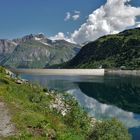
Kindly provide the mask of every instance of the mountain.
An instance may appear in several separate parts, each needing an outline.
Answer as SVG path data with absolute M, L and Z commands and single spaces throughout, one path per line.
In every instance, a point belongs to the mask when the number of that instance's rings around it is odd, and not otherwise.
M 101 67 L 106 68 L 115 68 L 134 69 L 140 69 L 140 28 L 134 28 L 136 29 L 132 29 L 126 30 L 118 34 L 104 36 L 100 38 L 95 41 L 89 43 L 83 47 L 82 48 L 80 51 L 73 59 L 66 63 L 61 66 L 61 67 L 66 68 L 97 68 Z
M 26 36 L 25 36 L 22 38 L 15 39 L 11 40 L 0 40 L 0 64 L 6 66 L 10 67 L 25 68 L 42 68 L 50 66 L 55 64 L 59 64 L 67 61 L 71 59 L 79 52 L 80 48 L 80 46 L 75 44 L 70 43 L 64 40 L 51 40 L 47 38 L 44 34 L 31 34 Z
M 0 65 L 5 59 L 5 58 L 9 56 L 14 50 L 17 44 L 14 42 L 10 40 L 2 39 L 0 39 Z

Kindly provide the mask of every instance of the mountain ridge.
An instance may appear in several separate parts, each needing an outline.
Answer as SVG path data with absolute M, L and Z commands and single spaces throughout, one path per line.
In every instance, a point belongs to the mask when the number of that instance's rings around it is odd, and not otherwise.
M 81 47 L 80 45 L 75 44 L 68 42 L 64 40 L 52 40 L 48 39 L 45 35 L 41 33 L 42 34 L 33 34 L 27 35 L 21 38 L 12 39 L 12 40 L 7 39 L 3 40 L 0 40 L 0 64 L 6 66 L 10 67 L 25 68 L 43 68 L 46 66 L 52 65 L 55 64 L 59 64 L 67 61 L 73 58 L 79 51 Z
M 125 69 L 140 69 L 140 28 L 137 28 L 133 29 L 129 29 L 124 31 L 117 34 L 112 35 L 108 35 L 101 37 L 98 39 L 89 43 L 82 47 L 82 48 L 79 52 L 73 59 L 66 63 L 65 63 L 58 67 L 61 68 L 107 68 L 119 68 L 123 67 Z

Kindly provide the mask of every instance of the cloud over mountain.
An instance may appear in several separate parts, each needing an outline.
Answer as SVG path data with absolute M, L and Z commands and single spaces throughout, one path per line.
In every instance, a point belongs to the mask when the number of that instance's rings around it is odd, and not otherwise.
M 65 35 L 63 32 L 57 32 L 59 33 L 54 36 L 49 37 L 49 39 L 54 40 L 54 41 L 57 40 L 67 40 L 65 41 L 72 43 L 76 43 L 74 42 L 69 38 L 66 36 Z
M 60 32 L 54 36 L 50 37 L 51 40 L 61 40 L 65 39 L 65 36 L 63 32 Z
M 136 24 L 136 17 L 139 16 L 140 16 L 140 7 L 134 7 L 129 4 L 130 0 L 107 0 L 106 4 L 102 6 L 98 9 L 92 12 L 94 13 L 90 14 L 87 20 L 84 24 L 82 24 L 80 28 L 74 31 L 71 36 L 71 40 L 78 43 L 82 43 L 88 41 L 92 41 L 100 37 L 101 36 L 109 34 L 117 33 L 129 27 L 137 25 Z

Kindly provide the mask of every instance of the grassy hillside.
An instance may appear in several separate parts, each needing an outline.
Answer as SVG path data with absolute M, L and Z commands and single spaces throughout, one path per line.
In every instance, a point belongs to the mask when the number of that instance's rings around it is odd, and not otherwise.
M 99 121 L 91 119 L 83 109 L 81 109 L 76 100 L 72 96 L 65 94 L 47 91 L 47 89 L 44 89 L 38 85 L 33 85 L 25 81 L 19 82 L 21 79 L 14 78 L 10 78 L 9 75 L 5 74 L 5 69 L 0 67 L 0 103 L 5 103 L 9 110 L 9 114 L 11 117 L 11 122 L 15 127 L 13 136 L 2 137 L 0 129 L 0 139 L 5 140 L 20 140 L 18 139 L 25 140 L 84 140 L 88 139 L 93 140 L 105 140 L 106 137 L 109 140 L 130 140 L 130 136 L 129 136 L 127 131 L 121 123 L 115 119 L 106 121 Z M 108 131 L 105 130 L 107 126 Z M 1 124 L 3 120 L 0 120 Z M 96 130 L 97 127 L 97 132 Z
M 123 68 L 130 69 L 140 69 L 140 28 L 135 28 L 137 29 L 133 29 L 127 30 L 118 34 L 104 36 L 100 38 L 95 41 L 88 44 L 84 46 L 76 56 L 70 61 L 62 66 L 62 67 L 69 68 L 98 68 L 101 66 L 104 68 L 119 68 L 123 66 Z
M 4 71 L 1 67 L 0 72 L 0 101 L 5 102 L 10 110 L 10 113 L 12 117 L 12 123 L 15 125 L 16 129 L 16 134 L 15 136 L 11 136 L 5 139 L 15 139 L 20 140 L 18 139 L 33 140 L 46 140 L 46 138 L 49 140 L 57 139 L 60 140 L 74 140 L 78 139 L 83 140 L 85 136 L 90 128 L 90 119 L 87 115 L 79 106 L 73 97 L 66 95 L 68 94 L 55 93 L 51 93 L 45 89 L 44 89 L 38 85 L 33 85 L 29 83 L 17 84 L 15 79 L 8 78 L 5 74 L 3 74 Z M 68 109 L 69 110 L 67 114 L 68 115 L 63 116 L 60 111 L 58 105 L 58 108 L 53 108 L 53 104 L 54 105 L 60 104 L 56 101 L 60 99 L 62 99 L 61 100 Z

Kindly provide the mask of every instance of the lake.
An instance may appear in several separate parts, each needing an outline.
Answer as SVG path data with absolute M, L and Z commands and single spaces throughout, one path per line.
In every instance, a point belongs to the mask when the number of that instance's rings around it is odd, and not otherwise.
M 105 119 L 115 117 L 122 121 L 129 130 L 129 133 L 133 135 L 133 140 L 140 140 L 140 77 L 138 76 L 115 75 L 95 76 L 77 76 L 45 75 L 41 75 L 21 74 L 20 76 L 25 79 L 27 79 L 32 82 L 41 84 L 41 85 L 50 89 L 54 89 L 62 92 L 66 92 L 75 96 L 78 101 L 85 110 L 92 116 L 98 119 Z

